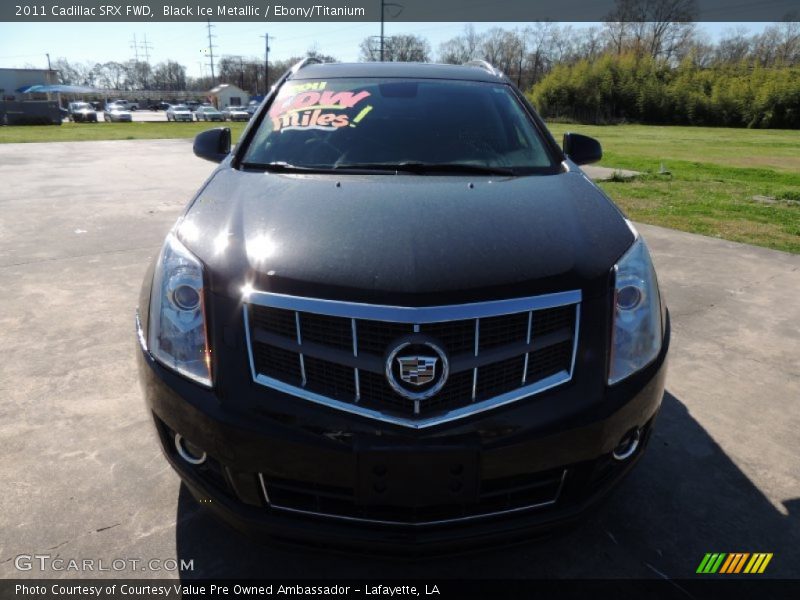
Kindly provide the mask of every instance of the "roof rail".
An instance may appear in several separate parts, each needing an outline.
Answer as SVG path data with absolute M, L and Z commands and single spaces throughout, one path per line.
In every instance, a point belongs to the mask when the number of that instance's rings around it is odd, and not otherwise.
M 311 64 L 324 64 L 325 61 L 319 58 L 315 57 L 306 57 L 291 67 L 290 72 L 292 75 L 296 73 L 301 69 Z
M 480 68 L 498 77 L 503 77 L 503 73 L 488 62 L 484 60 L 473 60 L 463 63 L 463 66 L 474 67 Z
M 270 93 L 275 89 L 281 86 L 285 81 L 307 65 L 312 64 L 324 64 L 324 61 L 316 57 L 306 57 L 295 64 L 284 73 L 270 88 L 269 93 Z

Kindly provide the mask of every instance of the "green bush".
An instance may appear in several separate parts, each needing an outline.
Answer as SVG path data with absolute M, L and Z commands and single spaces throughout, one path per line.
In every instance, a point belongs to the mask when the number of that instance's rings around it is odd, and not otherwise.
M 672 124 L 775 128 L 800 128 L 800 65 L 764 68 L 753 62 L 746 62 L 698 67 L 690 56 L 677 66 L 647 57 L 638 57 L 631 54 L 615 55 L 607 54 L 593 61 L 582 60 L 570 65 L 559 65 L 529 91 L 528 96 L 544 117 L 598 124 L 626 121 L 632 121 L 650 124 Z

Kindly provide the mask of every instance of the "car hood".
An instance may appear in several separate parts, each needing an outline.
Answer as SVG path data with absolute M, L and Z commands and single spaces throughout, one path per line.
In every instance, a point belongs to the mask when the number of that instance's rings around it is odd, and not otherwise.
M 620 211 L 579 171 L 553 175 L 510 178 L 414 175 L 309 175 L 245 172 L 222 166 L 200 192 L 178 226 L 178 237 L 207 266 L 209 284 L 214 291 L 235 296 L 244 284 L 279 293 L 366 302 L 417 305 L 458 303 L 579 289 L 592 296 L 607 292 L 610 268 L 635 239 Z

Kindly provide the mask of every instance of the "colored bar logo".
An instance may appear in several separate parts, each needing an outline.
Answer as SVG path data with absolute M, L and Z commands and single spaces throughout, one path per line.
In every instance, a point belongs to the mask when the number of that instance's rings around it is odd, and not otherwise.
M 761 574 L 765 572 L 767 566 L 773 557 L 773 553 L 706 553 L 696 571 L 697 574 Z

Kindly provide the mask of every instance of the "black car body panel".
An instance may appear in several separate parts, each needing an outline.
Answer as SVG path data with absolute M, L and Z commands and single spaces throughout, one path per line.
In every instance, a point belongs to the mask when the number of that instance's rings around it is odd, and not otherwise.
M 528 536 L 577 519 L 611 489 L 641 457 L 661 405 L 670 337 L 669 316 L 659 296 L 661 344 L 651 361 L 614 385 L 608 385 L 614 331 L 616 264 L 636 242 L 635 230 L 610 200 L 559 149 L 529 105 L 517 95 L 553 160 L 553 169 L 535 175 L 288 172 L 242 168 L 241 160 L 277 91 L 257 111 L 234 154 L 225 159 L 200 190 L 174 228 L 174 236 L 202 266 L 205 331 L 214 383 L 209 387 L 195 383 L 155 359 L 149 341 L 151 295 L 160 294 L 155 261 L 146 274 L 137 312 L 140 381 L 167 459 L 197 497 L 212 500 L 209 507 L 241 529 L 287 539 L 412 553 Z M 392 421 L 310 400 L 292 388 L 271 386 L 255 374 L 250 291 L 343 303 L 349 306 L 424 308 L 546 297 L 567 292 L 579 300 L 573 317 L 570 377 L 504 404 L 415 427 L 413 417 Z M 481 68 L 432 65 L 309 65 L 289 75 L 289 81 L 341 77 L 450 78 L 497 84 L 498 73 Z M 287 329 L 300 346 L 300 309 L 296 309 Z M 192 445 L 203 460 L 188 460 L 184 439 Z M 353 354 L 358 356 L 355 317 L 352 321 Z M 475 321 L 475 354 L 477 358 L 479 320 Z
M 223 169 L 209 182 L 178 230 L 183 242 L 209 269 L 211 289 L 225 293 L 247 284 L 280 293 L 385 304 L 422 305 L 457 303 L 539 294 L 568 289 L 582 289 L 589 297 L 607 292 L 609 267 L 633 242 L 633 234 L 617 210 L 580 172 L 518 178 L 398 176 L 313 176 L 261 173 Z M 266 236 L 275 249 L 270 257 L 257 262 L 247 257 L 247 242 Z M 229 248 L 223 255 L 214 251 L 219 235 L 228 235 Z M 181 233 L 192 231 L 191 240 Z
M 154 361 L 146 351 L 137 352 L 141 380 L 165 455 L 197 498 L 213 501 L 204 505 L 244 532 L 316 545 L 329 544 L 343 548 L 403 553 L 448 551 L 526 538 L 574 523 L 610 491 L 642 456 L 661 405 L 666 373 L 669 327 L 662 352 L 653 364 L 618 387 L 601 393 L 595 388 L 572 384 L 475 418 L 425 431 L 382 426 L 255 386 L 236 385 L 215 394 L 186 381 Z M 505 481 L 568 466 L 572 475 L 561 492 L 562 502 L 554 506 L 432 526 L 396 525 L 317 517 L 268 506 L 257 473 L 294 482 L 299 489 L 355 488 L 358 445 L 365 443 L 407 448 L 425 444 L 462 444 L 466 441 L 480 450 L 482 479 Z M 176 455 L 170 433 L 180 431 L 216 457 L 221 468 L 217 472 L 188 465 Z M 645 429 L 644 442 L 629 462 L 617 463 L 610 456 L 623 433 L 638 425 Z M 242 361 L 245 350 L 242 343 L 234 354 Z M 228 339 L 239 341 L 240 330 Z

